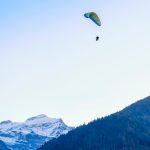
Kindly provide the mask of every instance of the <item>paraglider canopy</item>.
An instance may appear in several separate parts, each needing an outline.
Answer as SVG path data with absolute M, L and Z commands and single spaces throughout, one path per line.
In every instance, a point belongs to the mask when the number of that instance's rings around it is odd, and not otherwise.
M 95 12 L 87 12 L 89 13 L 85 13 L 84 15 L 86 18 L 90 18 L 96 25 L 101 26 L 101 22 L 99 17 L 98 16 Z

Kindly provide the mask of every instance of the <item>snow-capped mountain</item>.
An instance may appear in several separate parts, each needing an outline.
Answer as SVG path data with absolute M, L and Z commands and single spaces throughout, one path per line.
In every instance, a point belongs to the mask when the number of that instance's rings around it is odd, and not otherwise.
M 60 136 L 61 134 L 65 134 L 69 132 L 69 131 L 73 129 L 72 127 L 68 127 L 63 121 L 64 120 L 60 119 L 50 118 L 45 115 L 40 115 L 28 119 L 24 122 L 20 123 L 16 122 L 9 121 L 11 120 L 1 122 L 0 125 L 0 141 L 1 141 L 6 145 L 8 149 L 13 150 L 34 150 L 38 148 L 46 142 L 52 139 L 52 138 L 56 138 Z

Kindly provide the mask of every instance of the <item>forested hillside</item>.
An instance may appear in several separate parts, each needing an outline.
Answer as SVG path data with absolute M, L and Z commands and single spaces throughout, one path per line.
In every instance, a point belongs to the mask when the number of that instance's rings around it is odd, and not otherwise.
M 47 143 L 42 147 L 38 150 L 150 150 L 150 97 L 148 97 L 135 103 L 126 108 L 121 111 L 100 119 L 98 119 L 86 125 L 81 126 L 68 133 L 67 135 L 63 135 L 58 138 L 51 141 Z

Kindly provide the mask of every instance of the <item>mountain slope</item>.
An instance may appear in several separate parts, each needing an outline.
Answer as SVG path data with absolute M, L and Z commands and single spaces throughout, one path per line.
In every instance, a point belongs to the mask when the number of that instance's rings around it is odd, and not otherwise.
M 47 141 L 51 140 L 51 139 L 59 137 L 61 134 L 65 134 L 73 128 L 69 127 L 66 125 L 64 123 L 61 119 L 50 118 L 45 115 L 40 115 L 27 119 L 25 122 L 21 123 L 12 122 L 8 120 L 9 121 L 4 121 L 0 123 L 0 140 L 3 141 L 8 148 L 12 150 L 34 150 L 38 148 L 42 145 Z
M 150 150 L 150 97 L 148 97 L 135 103 L 126 108 L 119 112 L 113 114 L 104 118 L 98 119 L 86 125 L 81 126 L 70 132 L 66 135 L 62 135 L 57 139 L 50 141 L 39 149 L 40 150 Z
M 4 143 L 5 142 L 0 141 L 0 150 L 9 150 Z

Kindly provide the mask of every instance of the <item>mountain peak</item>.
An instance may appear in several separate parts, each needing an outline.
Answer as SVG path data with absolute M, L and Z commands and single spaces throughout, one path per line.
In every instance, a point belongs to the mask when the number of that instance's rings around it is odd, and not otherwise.
M 9 124 L 13 122 L 9 120 L 7 120 L 5 121 L 0 122 L 0 125 L 7 124 Z
M 48 116 L 44 114 L 40 114 L 29 118 L 28 119 L 41 118 L 46 118 L 44 117 L 48 118 Z
M 45 119 L 50 119 L 47 115 L 41 114 L 40 115 L 34 116 L 27 119 L 26 121 L 30 121 L 35 120 L 43 119 L 47 118 Z
M 35 125 L 39 124 L 52 123 L 57 122 L 60 120 L 55 118 L 50 118 L 47 116 L 43 114 L 41 114 L 36 116 L 35 116 L 27 119 L 25 122 L 27 124 L 37 124 Z

